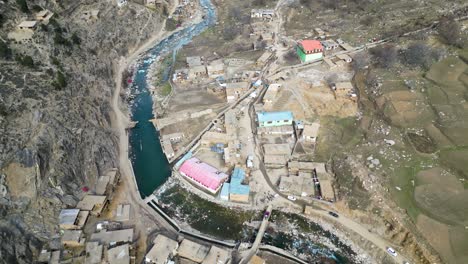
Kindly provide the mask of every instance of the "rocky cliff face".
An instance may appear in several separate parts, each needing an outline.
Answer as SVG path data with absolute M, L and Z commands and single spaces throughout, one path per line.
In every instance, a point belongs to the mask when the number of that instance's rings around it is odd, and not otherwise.
M 105 170 L 117 166 L 117 138 L 110 125 L 112 116 L 110 102 L 114 86 L 115 63 L 144 40 L 160 30 L 163 18 L 162 13 L 133 3 L 119 9 L 114 1 L 97 0 L 87 1 L 26 1 L 27 9 L 18 1 L 0 1 L 0 189 L 0 263 L 30 263 L 40 250 L 42 245 L 58 234 L 57 217 L 61 208 L 75 205 L 83 195 L 84 186 L 92 188 L 97 176 Z M 33 20 L 40 9 L 47 9 L 55 13 L 47 25 L 43 22 L 36 28 L 32 43 L 16 43 L 7 39 L 7 34 L 26 18 Z M 99 10 L 97 17 L 87 15 L 93 10 Z

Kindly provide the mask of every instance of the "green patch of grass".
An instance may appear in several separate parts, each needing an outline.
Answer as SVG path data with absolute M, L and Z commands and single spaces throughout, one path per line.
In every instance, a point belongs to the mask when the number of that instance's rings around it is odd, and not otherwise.
M 198 196 L 178 187 L 173 187 L 162 194 L 160 198 L 161 202 L 166 205 L 165 211 L 172 217 L 176 216 L 186 222 L 192 227 L 202 232 L 219 238 L 237 240 L 245 239 L 244 235 L 245 229 L 243 223 L 247 221 L 256 220 L 260 220 L 262 216 L 262 212 L 250 211 L 246 211 L 235 209 L 230 209 L 209 201 L 203 199 Z
M 172 87 L 169 82 L 164 83 L 161 87 L 161 95 L 163 96 L 167 96 L 171 93 L 172 89 Z

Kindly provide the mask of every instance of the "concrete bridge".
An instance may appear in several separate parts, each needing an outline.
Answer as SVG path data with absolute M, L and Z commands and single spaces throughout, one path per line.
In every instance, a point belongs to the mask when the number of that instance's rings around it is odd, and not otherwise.
M 268 225 L 269 219 L 271 215 L 272 211 L 272 205 L 270 204 L 267 208 L 264 214 L 264 216 L 261 224 L 254 242 L 252 246 L 245 257 L 241 259 L 240 264 L 245 264 L 249 263 L 250 259 L 256 254 L 261 242 L 266 229 Z

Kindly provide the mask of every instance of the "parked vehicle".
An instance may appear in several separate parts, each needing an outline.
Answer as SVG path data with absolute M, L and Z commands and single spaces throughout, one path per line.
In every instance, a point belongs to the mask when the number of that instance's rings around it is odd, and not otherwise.
M 297 200 L 295 196 L 293 196 L 289 195 L 287 198 L 292 201 L 296 201 Z
M 395 257 L 398 255 L 396 251 L 392 248 L 391 247 L 387 247 L 387 252 L 391 255 Z
M 336 213 L 331 211 L 327 212 L 330 213 L 328 214 L 334 217 L 337 218 L 340 216 Z

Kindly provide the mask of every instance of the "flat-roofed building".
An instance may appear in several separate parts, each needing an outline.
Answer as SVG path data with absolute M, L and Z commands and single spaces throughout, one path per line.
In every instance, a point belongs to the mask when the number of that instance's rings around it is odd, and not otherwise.
M 221 60 L 216 60 L 212 62 L 207 66 L 207 72 L 209 77 L 212 78 L 216 78 L 224 75 L 225 71 L 224 66 L 224 62 Z
M 178 132 L 175 133 L 167 134 L 161 136 L 162 140 L 168 140 L 173 143 L 175 143 L 179 142 L 183 139 L 184 135 L 184 133 Z
M 36 14 L 36 20 L 46 24 L 48 23 L 50 19 L 50 18 L 55 14 L 50 11 L 46 9 L 45 9 L 37 13 Z
M 120 242 L 133 242 L 134 231 L 133 228 L 129 228 L 131 229 L 116 230 L 112 231 L 102 231 L 97 233 L 93 233 L 90 238 L 90 241 L 98 241 L 104 244 L 112 244 Z
M 188 74 L 188 78 L 193 79 L 195 79 L 201 77 L 206 77 L 207 75 L 207 71 L 205 66 L 203 65 L 199 65 L 201 66 L 194 66 L 189 68 Z
M 191 57 L 186 57 L 186 60 L 188 67 L 192 67 L 199 66 L 203 65 L 202 60 L 200 56 L 189 56 Z
M 202 264 L 226 264 L 230 261 L 230 256 L 229 251 L 223 249 L 212 245 L 208 253 L 208 254 L 203 261 Z
M 259 127 L 280 126 L 288 125 L 292 125 L 294 120 L 292 112 L 288 111 L 285 111 L 281 112 L 258 112 L 257 114 L 257 118 L 259 126 Z
M 71 247 L 75 247 L 83 245 L 85 243 L 85 239 L 83 235 L 82 230 L 63 230 L 62 234 L 61 241 L 64 246 Z
M 181 243 L 178 249 L 178 255 L 183 258 L 193 261 L 197 263 L 201 263 L 205 258 L 208 254 L 210 248 L 208 246 L 202 245 L 186 239 L 184 239 Z
M 335 199 L 333 186 L 332 185 L 332 181 L 329 179 L 320 179 L 319 177 L 319 181 L 322 198 L 326 200 L 333 200 Z
M 235 82 L 233 83 L 226 83 L 226 89 L 225 87 L 226 92 L 226 96 L 227 102 L 233 102 L 237 100 L 239 98 L 246 92 L 247 92 L 249 87 L 249 83 L 247 82 Z
M 102 261 L 103 249 L 103 245 L 100 245 L 99 242 L 90 242 L 86 243 L 86 251 L 85 264 L 100 264 Z
M 220 188 L 224 182 L 228 179 L 228 175 L 220 171 L 216 168 L 210 165 L 203 162 L 196 158 L 190 158 L 183 163 L 179 170 L 180 173 L 192 182 L 203 189 L 208 191 L 213 194 L 217 193 Z
M 131 257 L 130 256 L 130 248 L 129 244 L 124 244 L 107 250 L 107 259 L 108 263 L 117 264 L 130 264 Z
M 285 125 L 287 126 L 268 127 L 260 127 L 257 129 L 257 133 L 260 135 L 293 135 L 294 133 L 294 129 L 292 125 Z
M 343 61 L 349 63 L 353 62 L 352 61 L 352 59 L 349 55 L 345 54 L 338 54 L 337 57 L 338 58 Z
M 174 157 L 175 155 L 174 149 L 172 147 L 171 141 L 170 141 L 166 139 L 161 141 L 161 145 L 162 149 L 168 160 Z
M 300 196 L 315 196 L 315 185 L 311 175 L 305 176 L 297 176 L 291 175 L 293 176 L 280 176 L 279 190 L 284 193 L 289 194 Z
M 321 43 L 323 47 L 326 51 L 337 49 L 339 46 L 339 44 L 332 39 L 327 39 L 329 40 L 325 40 L 321 41 Z
M 95 193 L 98 195 L 104 195 L 108 193 L 109 185 L 110 181 L 110 177 L 108 176 L 99 176 L 96 185 Z
M 337 82 L 339 83 L 335 83 L 332 87 L 335 92 L 337 96 L 346 96 L 352 93 L 352 92 L 354 88 L 351 82 Z
M 278 92 L 282 85 L 280 84 L 272 84 L 270 85 L 269 85 L 267 90 L 263 97 L 263 102 L 265 105 L 269 105 L 273 104 L 274 100 L 275 99 Z
M 290 173 L 295 174 L 296 174 L 300 171 L 307 172 L 311 172 L 315 170 L 318 174 L 323 173 L 327 173 L 325 167 L 325 163 L 311 162 L 307 162 L 291 161 L 289 162 L 288 163 L 288 169 Z
M 316 143 L 320 127 L 320 124 L 315 122 L 310 125 L 308 125 L 306 124 L 302 133 L 302 139 L 309 142 Z
M 256 255 L 254 256 L 253 256 L 249 262 L 249 264 L 266 264 L 266 261 L 262 258 Z
M 265 144 L 263 145 L 264 153 L 267 155 L 286 155 L 286 156 L 291 154 L 291 148 L 289 144 L 285 143 L 283 144 Z
M 277 167 L 281 167 L 285 166 L 288 162 L 289 158 L 285 155 L 264 155 L 264 162 L 267 167 L 271 167 L 275 168 Z
M 159 233 L 153 241 L 153 245 L 149 252 L 146 254 L 145 259 L 146 263 L 159 264 L 164 264 L 168 263 L 168 260 L 177 254 L 178 242 L 165 236 L 160 234 Z
M 59 216 L 59 225 L 61 229 L 81 229 L 85 224 L 89 215 L 89 211 L 80 211 L 80 209 L 62 209 Z
M 99 216 L 100 215 L 107 204 L 107 200 L 106 196 L 96 195 L 87 195 L 83 197 L 83 199 L 77 204 L 77 208 L 78 208 L 82 210 L 90 211 L 91 214 Z
M 249 200 L 250 190 L 250 186 L 247 184 L 243 184 L 246 175 L 244 170 L 238 167 L 235 167 L 231 177 L 231 181 L 229 187 L 229 200 L 233 202 L 238 202 L 247 203 Z
M 130 204 L 119 204 L 117 207 L 116 211 L 115 220 L 118 221 L 123 221 L 121 222 L 129 221 L 130 219 L 130 212 L 131 208 Z
M 35 30 L 37 26 L 37 21 L 22 21 L 17 27 L 21 30 Z

